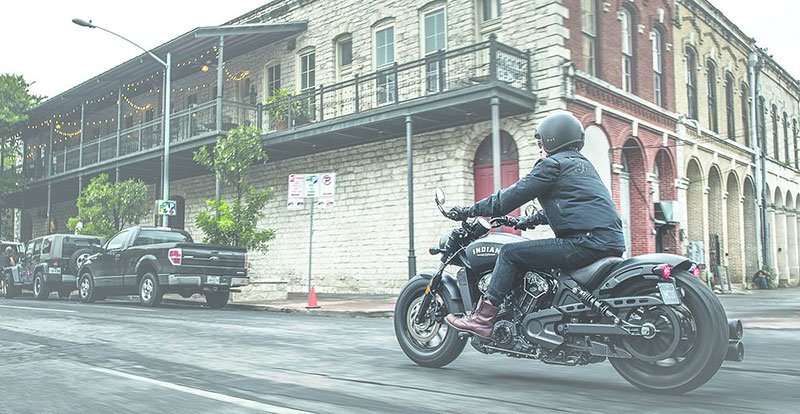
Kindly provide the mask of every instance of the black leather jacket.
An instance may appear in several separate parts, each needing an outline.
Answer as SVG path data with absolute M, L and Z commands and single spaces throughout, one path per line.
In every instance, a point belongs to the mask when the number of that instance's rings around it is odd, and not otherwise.
M 468 210 L 472 216 L 501 216 L 509 213 L 531 200 L 538 198 L 543 208 L 546 220 L 558 238 L 568 238 L 574 240 L 578 245 L 614 254 L 622 254 L 625 250 L 625 243 L 622 229 L 622 223 L 608 190 L 589 161 L 578 152 L 573 150 L 568 150 L 540 159 L 529 173 L 513 185 L 479 201 Z

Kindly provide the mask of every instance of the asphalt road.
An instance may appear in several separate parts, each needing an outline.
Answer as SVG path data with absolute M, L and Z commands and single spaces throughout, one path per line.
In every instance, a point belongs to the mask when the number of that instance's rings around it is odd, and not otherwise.
M 657 413 L 732 412 L 796 412 L 800 399 L 800 289 L 723 298 L 730 315 L 745 318 L 747 359 L 743 364 L 726 363 L 716 377 L 703 388 L 682 396 L 664 396 L 641 392 L 624 381 L 608 363 L 584 367 L 560 367 L 495 355 L 486 357 L 468 346 L 462 356 L 445 369 L 428 369 L 415 366 L 402 353 L 396 343 L 391 320 L 309 316 L 240 310 L 215 311 L 193 306 L 171 306 L 150 310 L 125 301 L 86 305 L 75 302 L 0 299 L 0 413 L 277 413 L 322 412 L 327 413 L 494 412 L 532 413 L 549 412 L 640 412 Z

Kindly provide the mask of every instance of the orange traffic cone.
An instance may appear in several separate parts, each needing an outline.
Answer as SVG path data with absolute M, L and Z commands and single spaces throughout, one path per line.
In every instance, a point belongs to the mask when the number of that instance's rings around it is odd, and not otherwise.
M 316 296 L 315 289 L 312 285 L 308 298 L 308 305 L 305 307 L 308 309 L 315 309 L 320 308 L 320 307 L 317 302 L 317 298 Z

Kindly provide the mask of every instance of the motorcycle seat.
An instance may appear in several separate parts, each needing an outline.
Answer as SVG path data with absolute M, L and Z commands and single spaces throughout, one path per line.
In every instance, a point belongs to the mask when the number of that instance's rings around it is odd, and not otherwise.
M 612 269 L 618 264 L 624 260 L 619 257 L 605 257 L 585 267 L 573 270 L 565 271 L 562 273 L 566 276 L 574 280 L 584 288 L 588 290 L 593 290 Z

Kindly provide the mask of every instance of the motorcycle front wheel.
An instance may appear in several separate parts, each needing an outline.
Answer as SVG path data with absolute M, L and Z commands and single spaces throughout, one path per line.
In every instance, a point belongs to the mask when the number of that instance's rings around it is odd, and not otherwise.
M 451 312 L 462 312 L 463 310 L 459 303 L 450 296 L 445 289 L 435 295 L 435 300 L 430 304 L 424 323 L 417 323 L 416 319 L 429 280 L 418 276 L 408 282 L 397 300 L 394 315 L 394 326 L 397 339 L 403 352 L 418 365 L 436 368 L 446 366 L 458 357 L 466 344 L 466 338 L 460 338 L 458 332 L 448 326 L 444 321 L 444 317 Z
M 632 359 L 611 358 L 610 362 L 617 372 L 633 385 L 645 390 L 673 394 L 681 394 L 698 388 L 711 379 L 719 369 L 726 355 L 728 339 L 727 319 L 723 308 L 715 294 L 697 278 L 685 271 L 677 271 L 672 274 L 684 294 L 682 305 L 668 306 L 664 305 L 634 308 L 622 318 L 635 323 L 651 322 L 660 331 L 654 338 L 623 340 L 620 345 L 634 355 Z M 648 295 L 658 296 L 658 290 L 653 282 L 641 280 L 625 287 L 613 295 L 618 297 Z

